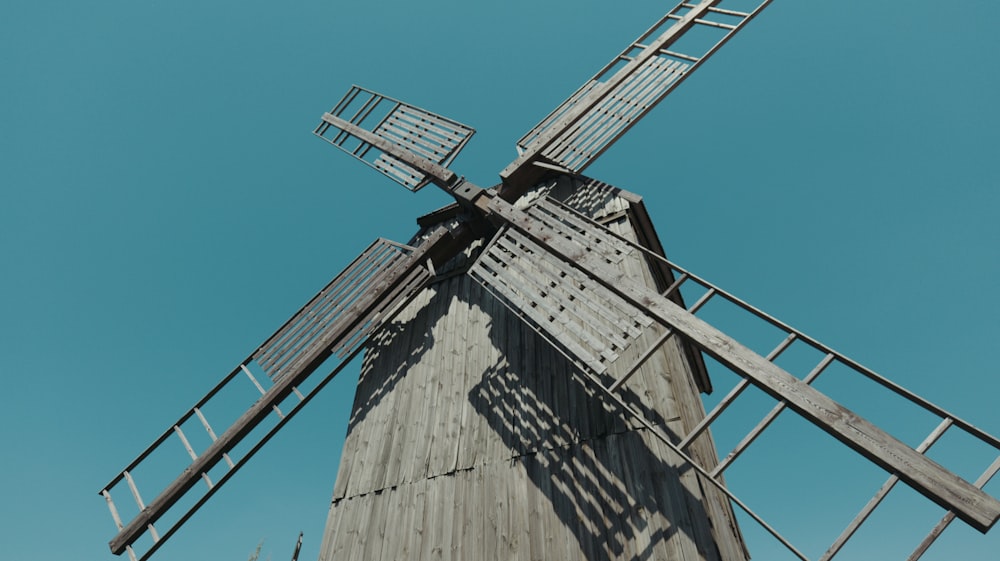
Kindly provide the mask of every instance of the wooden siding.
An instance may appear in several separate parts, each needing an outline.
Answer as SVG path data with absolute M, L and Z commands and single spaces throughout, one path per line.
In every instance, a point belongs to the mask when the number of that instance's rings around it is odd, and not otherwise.
M 365 356 L 320 557 L 324 561 L 356 559 L 588 559 L 741 560 L 747 557 L 727 500 L 713 488 L 706 488 L 658 442 L 631 426 L 615 407 L 606 404 L 562 356 L 467 275 L 457 273 L 433 284 L 376 337 Z M 687 352 L 674 337 L 628 382 L 628 401 L 643 410 L 662 427 L 676 434 L 685 434 L 705 416 Z M 610 217 L 617 233 L 635 238 L 626 213 L 629 203 L 612 188 L 595 182 L 585 185 L 563 179 L 544 191 L 595 217 Z M 620 264 L 632 276 L 657 284 L 650 266 L 639 256 L 630 256 Z M 707 465 L 714 464 L 715 452 L 709 434 L 694 443 L 688 452 Z M 629 347 L 611 367 L 628 368 L 640 353 Z M 661 333 L 652 328 L 639 337 L 653 339 Z

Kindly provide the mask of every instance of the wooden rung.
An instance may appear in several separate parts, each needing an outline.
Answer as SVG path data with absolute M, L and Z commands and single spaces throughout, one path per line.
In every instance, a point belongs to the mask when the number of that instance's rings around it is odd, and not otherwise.
M 207 433 L 213 442 L 217 440 L 217 436 L 201 411 L 197 406 L 193 410 L 205 429 Z
M 679 288 L 690 276 L 687 272 L 683 272 L 661 295 L 669 299 L 673 293 L 679 289 Z
M 739 27 L 734 25 L 716 22 L 708 20 L 700 19 L 696 19 L 693 21 L 697 24 L 704 25 L 710 27 L 725 29 L 730 31 L 735 30 Z
M 661 49 L 659 52 L 670 57 L 671 57 L 696 63 L 702 59 L 695 57 L 681 53 L 679 53 L 665 49 Z
M 750 385 L 749 380 L 744 378 L 740 380 L 726 396 L 717 404 L 713 410 L 702 419 L 678 445 L 679 449 L 684 450 L 688 446 L 736 400 Z
M 213 442 L 217 440 L 217 436 L 199 408 L 195 407 L 193 410 L 205 428 L 208 434 Z M 234 463 L 229 456 L 228 453 L 224 453 L 223 457 L 230 469 L 234 467 Z M 296 394 L 300 396 L 300 400 L 303 399 L 302 394 L 295 388 L 293 388 Z
M 692 314 L 693 314 L 700 310 L 718 291 L 712 286 L 704 295 L 697 301 L 687 310 Z
M 708 11 L 715 13 L 743 18 L 749 18 L 750 14 L 742 12 L 730 10 L 714 7 L 709 7 Z
M 142 499 L 135 483 L 129 471 L 124 471 L 123 475 L 140 511 L 145 509 L 145 505 Z
M 120 530 L 123 528 L 123 524 L 119 514 L 116 508 L 109 492 L 106 488 L 101 493 L 105 498 L 109 508 L 110 512 L 118 530 Z
M 160 539 L 159 533 L 151 522 L 147 527 L 154 543 L 158 542 Z
M 266 393 L 266 391 L 249 370 L 243 363 L 240 366 L 241 369 L 246 375 L 262 395 Z
M 197 460 L 197 455 L 190 444 L 185 435 L 179 426 L 174 425 L 173 429 L 182 442 L 182 443 L 192 460 Z
M 766 356 L 767 360 L 772 362 L 780 356 L 791 344 L 797 340 L 799 334 L 792 332 L 774 349 Z

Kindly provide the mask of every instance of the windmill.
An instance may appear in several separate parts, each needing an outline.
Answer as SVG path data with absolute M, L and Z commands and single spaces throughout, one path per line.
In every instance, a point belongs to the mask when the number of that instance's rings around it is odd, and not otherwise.
M 697 404 L 678 396 L 691 389 L 709 389 L 698 350 L 733 369 L 746 380 L 722 402 L 731 403 L 748 387 L 760 388 L 778 400 L 775 416 L 783 409 L 798 413 L 976 528 L 985 530 L 996 520 L 996 501 L 976 491 L 979 482 L 958 481 L 919 453 L 847 413 L 773 363 L 796 345 L 806 345 L 821 353 L 809 379 L 836 365 L 873 379 L 941 417 L 941 423 L 922 448 L 929 447 L 942 431 L 963 430 L 996 448 L 995 438 L 905 391 L 801 333 L 765 315 L 763 320 L 784 333 L 774 348 L 755 354 L 699 319 L 696 312 L 720 298 L 759 318 L 761 313 L 664 259 L 638 198 L 580 175 L 584 168 L 765 6 L 767 1 L 740 13 L 721 2 L 680 4 L 518 143 L 522 154 L 502 172 L 502 185 L 486 191 L 463 180 L 446 168 L 471 135 L 469 127 L 368 90 L 354 87 L 324 119 L 316 133 L 414 191 L 432 182 L 454 196 L 457 204 L 420 220 L 422 231 L 407 245 L 379 240 L 102 490 L 122 531 L 111 544 L 119 554 L 148 532 L 152 553 L 330 378 L 313 374 L 318 368 L 332 374 L 367 347 L 362 405 L 356 408 L 352 434 L 359 436 L 416 375 L 421 359 L 480 378 L 450 399 L 482 417 L 480 438 L 538 462 L 522 464 L 527 482 L 551 500 L 556 521 L 569 525 L 559 512 L 576 512 L 586 499 L 612 493 L 600 506 L 624 506 L 663 516 L 668 493 L 623 491 L 618 498 L 602 484 L 620 488 L 626 480 L 612 468 L 614 450 L 580 443 L 611 433 L 616 440 L 641 439 L 617 450 L 641 453 L 660 472 L 627 480 L 640 483 L 672 477 L 684 512 L 702 508 L 677 535 L 710 558 L 741 555 L 737 530 L 724 537 L 717 530 L 731 517 L 728 494 L 705 429 L 722 409 L 704 415 Z M 432 324 L 435 303 L 459 302 L 474 308 L 504 320 L 487 328 L 485 342 L 500 352 L 489 371 L 455 367 L 455 357 L 433 358 L 446 342 L 412 337 Z M 190 466 L 146 505 L 134 474 L 163 447 L 178 443 L 190 454 Z M 330 547 L 347 546 L 351 528 L 339 535 L 333 527 L 356 518 L 337 514 L 363 497 L 389 497 L 394 485 L 381 480 L 357 483 L 354 477 L 337 486 L 370 485 L 369 492 L 345 490 L 331 513 Z M 248 384 L 261 395 L 224 430 L 208 409 L 237 383 Z M 580 548 L 607 535 L 624 536 L 608 557 L 627 551 L 641 535 L 638 516 L 628 529 L 568 530 Z M 122 488 L 135 497 L 138 515 L 125 525 L 110 495 Z M 709 28 L 723 34 L 702 53 L 679 48 L 684 39 Z M 685 402 L 683 415 L 667 414 L 641 398 L 649 393 Z M 665 370 L 672 385 L 688 379 L 684 389 L 658 395 L 648 381 Z M 569 466 L 568 487 L 543 489 L 554 466 Z M 539 364 L 514 364 L 516 352 L 543 356 L 548 378 L 537 376 Z M 199 453 L 191 443 L 191 425 L 207 434 L 214 443 Z M 701 284 L 705 297 L 686 304 L 678 290 Z M 611 472 L 583 497 L 583 475 Z M 408 351 L 404 369 L 386 370 L 400 348 Z M 471 473 L 489 462 L 478 457 L 454 473 Z M 370 505 L 365 525 L 377 511 L 407 512 L 385 505 Z M 525 509 L 525 518 L 548 515 L 543 505 Z M 444 462 L 439 451 L 429 450 L 421 463 Z M 465 298 L 445 294 L 443 283 L 455 284 Z M 533 351 L 509 347 L 513 334 Z M 547 451 L 562 447 L 580 455 L 567 457 Z M 182 510 L 170 524 L 162 524 L 174 506 Z M 455 481 L 450 474 L 435 474 L 426 480 Z M 446 308 L 444 324 L 462 312 Z M 570 416 L 581 408 L 586 428 Z M 555 394 L 576 401 L 567 409 Z M 425 422 L 413 408 L 412 424 Z M 446 394 L 424 391 L 425 400 Z M 652 502 L 629 504 L 637 495 Z M 532 432 L 545 438 L 524 440 Z

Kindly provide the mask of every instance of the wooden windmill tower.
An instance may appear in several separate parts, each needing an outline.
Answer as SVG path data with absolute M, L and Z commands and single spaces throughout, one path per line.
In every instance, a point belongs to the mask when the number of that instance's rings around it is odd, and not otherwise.
M 1000 441 L 667 260 L 639 197 L 581 174 L 588 165 L 770 3 L 706 0 L 676 6 L 518 142 L 519 157 L 501 172 L 501 184 L 487 190 L 473 185 L 447 168 L 474 132 L 458 122 L 356 86 L 323 118 L 315 133 L 413 191 L 432 183 L 454 197 L 455 204 L 419 219 L 420 230 L 406 245 L 379 239 L 101 490 L 120 530 L 111 543 L 112 552 L 147 558 L 350 360 L 365 350 L 365 358 L 322 551 L 321 559 L 525 558 L 540 559 L 747 559 L 733 509 L 742 511 L 806 559 L 725 485 L 724 472 L 779 414 L 797 414 L 890 473 L 888 483 L 822 557 L 829 560 L 899 480 L 956 517 L 985 533 L 1000 516 L 1000 502 L 980 490 L 1000 466 L 996 461 L 975 481 L 962 480 L 923 454 L 946 431 L 962 431 L 998 450 Z M 816 377 L 836 367 L 873 380 L 939 418 L 939 426 L 914 450 L 809 386 Z M 776 399 L 773 410 L 720 462 L 709 431 L 710 424 L 752 386 Z M 721 301 L 781 334 L 765 351 L 751 349 L 696 314 Z M 151 496 L 138 473 L 179 441 L 188 454 L 175 477 Z M 712 389 L 704 355 L 744 380 L 706 414 L 697 394 Z M 781 357 L 802 347 L 817 360 L 798 378 L 779 365 Z M 120 516 L 120 491 L 135 498 L 134 517 Z M 192 429 L 208 436 L 210 445 L 192 445 Z

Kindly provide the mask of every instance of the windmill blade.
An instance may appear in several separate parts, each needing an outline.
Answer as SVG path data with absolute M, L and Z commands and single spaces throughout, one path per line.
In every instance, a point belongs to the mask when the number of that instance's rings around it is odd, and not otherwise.
M 421 290 L 432 276 L 428 263 L 446 260 L 460 246 L 446 228 L 439 228 L 415 248 L 382 239 L 378 239 L 204 397 L 193 406 L 99 492 L 105 498 L 119 532 L 108 544 L 115 555 L 126 552 L 135 560 L 134 543 L 147 536 L 152 542 L 140 559 L 147 559 L 231 476 L 364 347 L 369 335 L 387 322 Z M 156 490 L 155 498 L 147 505 L 143 502 L 138 473 L 159 475 L 172 468 L 182 467 L 180 475 Z M 125 523 L 111 494 L 122 491 L 126 486 L 134 500 L 135 516 Z M 218 437 L 208 418 L 212 409 L 223 412 L 239 411 L 234 420 Z M 316 369 L 331 364 L 332 371 L 304 393 L 299 388 Z M 194 434 L 183 429 L 193 427 L 203 429 L 209 443 L 200 453 L 192 445 Z M 244 398 L 234 405 L 231 399 L 241 391 Z M 183 459 L 178 440 L 189 458 Z M 255 396 L 247 407 L 245 396 Z
M 745 448 L 785 409 L 795 412 L 976 529 L 985 533 L 1000 517 L 1000 501 L 980 490 L 988 476 L 973 484 L 947 470 L 923 454 L 941 434 L 932 434 L 917 451 L 813 388 L 809 383 L 834 362 L 870 379 L 942 420 L 935 433 L 957 428 L 1000 454 L 1000 440 L 882 377 L 854 361 L 659 257 L 677 273 L 677 281 L 662 295 L 635 282 L 611 265 L 620 254 L 645 250 L 553 201 L 541 200 L 522 211 L 495 197 L 482 205 L 508 221 L 470 270 L 470 274 L 578 365 L 598 388 L 685 458 L 683 450 L 701 435 L 746 386 L 752 384 L 779 401 L 777 407 L 717 466 L 694 465 L 705 480 L 717 485 L 803 560 L 803 556 L 725 488 L 720 477 Z M 689 435 L 672 439 L 617 394 L 646 359 L 673 335 L 681 336 L 745 379 Z M 616 368 L 618 378 L 606 375 L 613 357 L 564 326 L 578 323 L 579 310 L 602 302 L 625 312 L 604 317 L 607 326 L 624 321 L 637 327 L 644 322 L 633 320 L 637 312 L 666 330 L 629 368 Z M 694 314 L 713 297 L 721 297 L 738 305 L 746 313 L 762 319 L 786 333 L 785 339 L 766 357 L 759 355 Z M 799 380 L 775 364 L 774 360 L 794 343 L 807 344 L 824 356 L 805 380 Z M 696 282 L 707 289 L 704 297 L 687 310 L 668 297 L 685 282 Z M 868 516 L 862 511 L 858 523 Z M 608 330 L 596 328 L 601 335 Z
M 415 192 L 433 181 L 443 186 L 454 180 L 454 175 L 446 169 L 476 131 L 456 121 L 355 85 L 345 95 L 330 112 L 324 114 L 320 125 L 314 130 L 314 134 L 410 190 Z
M 531 186 L 546 167 L 572 173 L 580 173 L 734 35 L 767 6 L 771 0 L 755 0 L 753 9 L 744 11 L 725 9 L 729 3 L 724 0 L 702 0 L 698 2 L 682 2 L 676 6 L 517 142 L 519 156 L 500 173 L 505 186 L 516 193 Z

